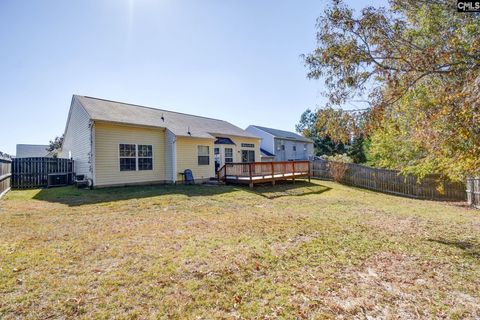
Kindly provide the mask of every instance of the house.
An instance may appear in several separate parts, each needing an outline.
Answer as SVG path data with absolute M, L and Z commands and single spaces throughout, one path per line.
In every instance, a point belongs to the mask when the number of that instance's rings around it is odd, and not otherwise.
M 49 145 L 44 145 L 24 144 L 17 144 L 16 147 L 16 158 L 38 157 L 53 157 L 53 155 L 49 150 L 48 152 Z
M 260 138 L 255 135 L 225 121 L 142 106 L 79 95 L 74 95 L 72 99 L 64 135 L 64 140 L 60 156 L 71 158 L 75 161 L 75 173 L 91 179 L 95 187 L 115 186 L 137 184 L 174 183 L 182 180 L 184 169 L 191 169 L 196 182 L 201 182 L 216 176 L 216 169 L 227 163 L 260 161 Z
M 314 155 L 314 145 L 312 140 L 295 133 L 287 131 L 259 126 L 251 125 L 245 130 L 262 138 L 261 145 L 262 161 L 281 161 L 304 160 L 310 160 Z

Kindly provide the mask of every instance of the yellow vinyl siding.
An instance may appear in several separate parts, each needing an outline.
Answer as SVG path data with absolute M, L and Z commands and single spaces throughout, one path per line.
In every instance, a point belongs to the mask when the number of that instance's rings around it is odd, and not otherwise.
M 160 128 L 156 129 L 101 123 L 95 122 L 95 177 L 97 186 L 120 185 L 143 183 L 163 182 L 168 179 L 166 177 L 165 154 L 165 130 Z M 152 145 L 153 149 L 153 170 L 137 171 L 120 171 L 119 166 L 119 144 L 141 144 Z
M 261 161 L 260 146 L 260 139 L 254 138 L 239 137 L 224 135 L 222 135 L 222 137 L 226 137 L 231 139 L 235 144 L 235 146 L 233 146 L 233 159 L 234 162 L 242 162 L 242 155 L 241 150 L 254 150 L 255 152 L 255 159 L 256 163 Z M 246 143 L 253 144 L 256 146 L 254 148 L 244 147 L 241 146 L 242 143 Z M 221 146 L 225 148 L 232 147 L 232 146 L 228 145 L 216 145 L 218 146 L 216 147 Z
M 182 177 L 178 174 L 187 169 L 191 169 L 194 177 L 197 180 L 207 179 L 215 176 L 215 171 L 213 153 L 213 144 L 214 140 L 210 139 L 183 137 L 177 137 L 176 142 L 177 180 L 181 181 Z M 209 161 L 209 165 L 198 165 L 198 145 L 209 146 L 209 153 L 210 157 Z
M 215 147 L 220 149 L 220 153 L 223 159 L 225 152 L 225 148 L 233 148 L 233 162 L 242 162 L 242 150 L 255 150 L 255 162 L 261 162 L 260 143 L 260 139 L 254 138 L 249 138 L 224 135 L 219 134 L 216 136 L 221 137 L 230 138 L 236 145 L 222 144 L 215 145 Z M 254 144 L 254 148 L 248 147 L 242 147 L 241 144 L 243 143 Z

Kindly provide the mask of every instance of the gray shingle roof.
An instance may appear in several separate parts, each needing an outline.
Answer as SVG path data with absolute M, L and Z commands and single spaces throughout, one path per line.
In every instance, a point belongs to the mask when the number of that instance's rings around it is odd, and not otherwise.
M 51 157 L 51 152 L 47 151 L 48 145 L 44 145 L 22 144 L 17 144 L 16 147 L 16 158 L 37 157 Z
M 76 95 L 73 97 L 79 101 L 93 120 L 113 122 L 136 125 L 149 126 L 166 128 L 173 132 L 176 136 L 189 136 L 203 138 L 215 138 L 216 135 L 229 135 L 242 137 L 259 138 L 253 134 L 246 131 L 225 121 L 216 119 L 192 115 L 159 109 L 119 102 L 90 97 Z
M 251 126 L 266 132 L 274 136 L 274 137 L 286 139 L 295 140 L 305 142 L 314 142 L 310 139 L 295 133 L 287 131 L 276 129 L 270 128 L 254 125 Z

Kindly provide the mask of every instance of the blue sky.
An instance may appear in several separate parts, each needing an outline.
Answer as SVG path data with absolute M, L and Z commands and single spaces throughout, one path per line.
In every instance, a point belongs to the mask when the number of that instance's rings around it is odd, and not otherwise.
M 63 133 L 72 94 L 87 95 L 223 119 L 244 128 L 250 124 L 254 124 L 292 130 L 305 109 L 323 105 L 325 99 L 321 96 L 322 82 L 305 79 L 306 70 L 299 56 L 315 48 L 315 21 L 324 5 L 325 1 L 191 0 L 134 0 L 34 1 L 0 0 L 0 114 L 1 120 L 0 151 L 15 154 L 16 143 L 47 144 L 50 139 Z M 356 1 L 354 6 L 359 7 L 373 2 Z

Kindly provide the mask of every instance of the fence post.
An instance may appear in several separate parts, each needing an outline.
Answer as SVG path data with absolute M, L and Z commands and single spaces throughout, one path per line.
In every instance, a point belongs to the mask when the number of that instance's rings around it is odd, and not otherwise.
M 466 187 L 467 199 L 467 203 L 469 206 L 473 206 L 473 178 L 470 178 L 470 177 L 466 179 Z
M 468 204 L 470 207 L 480 209 L 480 177 L 468 177 L 466 180 L 466 186 L 467 200 Z

